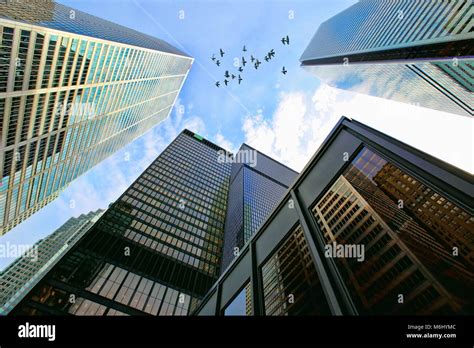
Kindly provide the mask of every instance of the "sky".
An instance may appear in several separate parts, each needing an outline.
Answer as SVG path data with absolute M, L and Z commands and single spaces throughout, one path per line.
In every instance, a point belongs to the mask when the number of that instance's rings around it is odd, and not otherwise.
M 320 24 L 353 4 L 356 0 L 271 0 L 265 1 L 170 0 L 59 0 L 64 4 L 119 24 L 162 39 L 192 56 L 195 60 L 173 110 L 168 118 L 70 184 L 57 199 L 0 238 L 0 244 L 32 244 L 53 232 L 71 217 L 109 206 L 183 129 L 188 128 L 234 153 L 244 142 L 298 171 L 302 169 L 342 115 L 357 120 L 470 173 L 474 173 L 474 122 L 468 118 L 416 106 L 336 89 L 326 85 L 300 66 L 299 59 Z M 252 69 L 244 71 L 242 84 L 216 88 L 215 82 L 223 79 L 224 70 L 235 70 L 234 57 L 241 57 L 243 44 L 251 54 L 262 57 L 271 49 L 275 49 L 275 56 L 268 64 L 264 62 L 258 70 Z M 210 58 L 221 47 L 226 53 L 219 68 Z M 0 270 L 14 260 L 0 257 Z M 290 45 L 282 45 L 280 38 L 286 35 L 290 36 Z M 289 71 L 285 76 L 280 72 L 283 66 Z

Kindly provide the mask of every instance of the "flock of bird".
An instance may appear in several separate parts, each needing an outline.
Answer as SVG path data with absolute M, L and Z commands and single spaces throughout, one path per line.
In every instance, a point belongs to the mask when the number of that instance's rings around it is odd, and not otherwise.
M 225 70 L 223 83 L 227 86 L 231 81 L 237 79 L 239 86 L 243 80 L 241 74 L 243 73 L 244 69 L 249 62 L 245 58 L 245 56 L 242 56 L 237 72 L 233 73 L 229 72 L 229 70 Z M 211 59 L 218 67 L 221 66 L 221 59 L 224 57 L 225 53 L 221 47 L 219 50 L 219 56 L 221 57 L 216 57 L 216 53 L 212 55 Z M 253 66 L 256 71 L 262 63 L 259 59 L 250 54 L 250 61 L 250 65 L 254 65 Z M 271 49 L 265 56 L 263 59 L 268 62 L 275 57 L 275 50 Z M 288 35 L 287 35 L 281 39 L 282 45 L 290 45 L 290 40 Z M 283 65 L 281 72 L 282 74 L 286 75 L 287 71 Z M 220 81 L 215 82 L 216 87 L 220 87 L 221 85 Z M 245 53 L 248 50 L 244 44 L 242 51 Z

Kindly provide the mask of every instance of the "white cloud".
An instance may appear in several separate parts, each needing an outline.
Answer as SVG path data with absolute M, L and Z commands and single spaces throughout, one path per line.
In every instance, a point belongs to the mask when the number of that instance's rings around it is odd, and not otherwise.
M 322 84 L 313 93 L 297 92 L 280 92 L 277 108 L 273 115 L 265 117 L 261 112 L 245 118 L 242 125 L 245 140 L 248 144 L 297 170 L 302 169 L 342 116 L 355 119 L 431 155 L 471 173 L 474 172 L 473 158 L 474 120 L 465 117 L 407 104 L 341 90 Z
M 218 145 L 224 149 L 229 151 L 235 154 L 237 151 L 238 150 L 234 144 L 223 136 L 223 135 L 220 131 L 215 135 L 214 140 L 214 142 Z

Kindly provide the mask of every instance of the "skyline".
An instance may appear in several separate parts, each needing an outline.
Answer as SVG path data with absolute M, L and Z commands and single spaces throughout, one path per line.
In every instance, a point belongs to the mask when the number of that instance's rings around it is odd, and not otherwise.
M 186 127 L 234 151 L 243 142 L 297 170 L 301 169 L 339 118 L 343 115 L 364 121 L 370 126 L 402 140 L 417 148 L 458 166 L 466 171 L 473 172 L 472 153 L 473 123 L 458 119 L 451 119 L 452 115 L 394 102 L 390 102 L 342 91 L 320 84 L 318 80 L 300 68 L 297 59 L 310 39 L 317 24 L 304 18 L 316 17 L 308 2 L 302 1 L 290 4 L 280 1 L 268 15 L 270 21 L 275 20 L 274 15 L 289 21 L 288 30 L 282 30 L 281 36 L 288 31 L 292 41 L 291 52 L 286 52 L 280 63 L 285 65 L 289 71 L 284 80 L 276 73 L 267 70 L 266 74 L 271 75 L 262 82 L 258 81 L 261 75 L 251 76 L 244 93 L 237 96 L 240 103 L 234 99 L 239 91 L 229 88 L 234 97 L 214 87 L 214 80 L 205 72 L 213 67 L 208 56 L 219 47 L 210 48 L 208 42 L 220 42 L 211 36 L 209 40 L 192 44 L 192 39 L 185 39 L 182 35 L 190 30 L 176 27 L 182 25 L 192 26 L 197 21 L 201 22 L 204 14 L 198 7 L 185 2 L 164 2 L 154 3 L 130 1 L 115 9 L 110 0 L 103 5 L 91 2 L 63 1 L 68 5 L 150 34 L 165 39 L 174 44 L 172 37 L 176 37 L 195 59 L 195 63 L 169 118 L 103 163 L 85 177 L 77 180 L 54 202 L 55 206 L 45 208 L 27 221 L 9 233 L 15 235 L 10 238 L 2 237 L 0 243 L 19 241 L 33 244 L 36 238 L 51 233 L 60 222 L 83 212 L 106 207 L 160 151 L 182 129 Z M 349 6 L 351 2 L 336 1 L 334 5 L 326 6 L 326 14 L 317 16 L 319 20 L 324 20 Z M 405 124 L 413 124 L 414 117 L 419 125 L 429 121 L 432 133 L 420 138 L 415 124 L 408 130 Z M 255 27 L 262 15 L 261 8 L 257 4 L 247 19 L 249 27 Z M 232 31 L 226 51 L 239 50 L 243 40 Z M 277 46 L 280 35 L 273 38 L 264 28 L 261 36 L 266 37 Z M 440 138 L 446 132 L 453 136 L 445 143 L 432 141 Z M 153 6 L 166 8 L 163 14 L 158 17 Z M 184 6 L 185 20 L 178 19 L 180 6 Z M 115 177 L 111 180 L 102 178 L 105 173 L 114 173 Z M 32 231 L 31 238 L 25 238 L 28 230 L 37 229 L 41 226 L 42 231 Z M 291 22 L 287 17 L 290 10 L 294 10 L 295 18 Z M 213 10 L 219 13 L 225 5 L 219 4 Z M 75 199 L 75 208 L 69 208 L 70 199 Z M 222 25 L 222 16 L 216 15 L 218 23 Z M 219 102 L 210 101 L 209 92 Z M 226 10 L 238 18 L 240 13 Z M 250 40 L 245 40 L 248 48 L 253 46 Z M 147 20 L 137 21 L 137 16 L 141 16 Z M 265 93 L 270 85 L 273 93 Z M 216 108 L 224 116 L 220 120 Z M 262 37 L 255 35 L 254 40 L 260 41 Z M 0 267 L 4 266 L 5 260 L 0 260 Z M 244 38 L 250 37 L 248 33 L 243 33 Z M 207 101 L 211 105 L 205 106 L 201 105 Z M 305 129 L 302 124 L 312 125 Z M 242 132 L 231 132 L 239 128 Z M 174 36 L 168 37 L 166 31 Z

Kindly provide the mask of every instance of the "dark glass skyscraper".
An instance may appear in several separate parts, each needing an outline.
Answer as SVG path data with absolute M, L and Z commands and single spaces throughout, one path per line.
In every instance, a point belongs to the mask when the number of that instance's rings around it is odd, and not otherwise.
M 322 23 L 300 59 L 303 66 L 327 84 L 335 87 L 466 116 L 473 116 L 474 85 L 472 81 L 474 72 L 474 42 L 472 13 L 473 9 L 472 0 L 437 1 L 429 0 L 361 0 L 351 7 Z
M 225 271 L 202 301 L 195 313 L 201 315 L 249 314 L 248 307 L 253 315 L 432 315 L 473 314 L 474 308 L 474 212 L 472 201 L 474 186 L 471 175 L 357 122 L 343 118 L 334 129 L 267 219 L 240 251 L 240 255 Z
M 280 201 L 286 191 L 296 177 L 298 173 L 244 143 L 235 156 L 232 166 L 229 193 L 228 208 L 226 218 L 224 241 L 224 251 L 221 272 L 225 270 L 234 258 L 239 255 L 239 251 L 258 228 L 265 220 L 273 209 Z
M 194 307 L 217 279 L 221 260 L 225 216 L 231 169 L 231 163 L 217 160 L 224 149 L 185 129 L 159 156 L 106 212 L 81 240 L 71 249 L 14 310 L 11 314 L 140 315 L 185 315 Z

